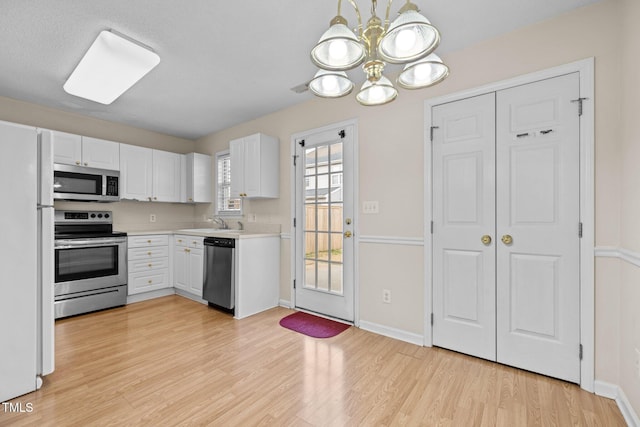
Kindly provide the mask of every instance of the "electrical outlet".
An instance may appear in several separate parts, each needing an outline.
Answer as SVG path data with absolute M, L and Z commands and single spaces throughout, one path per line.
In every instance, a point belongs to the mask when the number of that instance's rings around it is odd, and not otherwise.
M 364 201 L 362 206 L 362 210 L 363 214 L 378 214 L 379 212 L 379 202 L 377 201 Z
M 636 374 L 639 380 L 640 378 L 640 349 L 635 348 L 635 360 Z
M 247 214 L 247 221 L 250 222 L 256 222 L 256 214 L 254 213 L 249 213 L 251 214 Z
M 151 223 L 155 223 L 156 221 L 156 215 L 154 214 L 150 214 L 149 220 Z
M 391 302 L 391 291 L 387 289 L 383 289 L 383 293 L 382 298 L 383 303 L 390 304 Z

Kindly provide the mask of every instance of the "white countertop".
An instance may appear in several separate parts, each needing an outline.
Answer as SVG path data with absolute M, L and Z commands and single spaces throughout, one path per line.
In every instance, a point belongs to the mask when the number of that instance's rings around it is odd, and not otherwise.
M 228 229 L 224 230 L 199 228 L 199 229 L 160 230 L 156 230 L 136 231 L 138 230 L 127 231 L 127 236 L 152 235 L 186 235 L 206 237 L 223 237 L 237 239 L 276 237 L 280 237 L 280 233 L 268 232 L 262 232 L 243 230 Z

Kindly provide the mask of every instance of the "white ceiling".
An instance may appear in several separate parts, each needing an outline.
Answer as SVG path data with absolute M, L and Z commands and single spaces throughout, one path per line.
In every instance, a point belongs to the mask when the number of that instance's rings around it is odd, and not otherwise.
M 309 80 L 316 71 L 309 58 L 309 52 L 336 13 L 337 0 L 276 0 L 272 1 L 154 0 L 0 0 L 0 95 L 185 138 L 193 139 L 307 100 L 313 95 L 294 93 L 289 89 Z M 437 53 L 444 54 L 599 0 L 413 0 L 441 32 L 442 41 Z M 130 90 L 110 105 L 106 106 L 69 95 L 61 87 L 100 31 L 111 28 L 150 47 L 162 58 L 160 64 Z M 343 5 L 343 13 L 352 28 L 357 20 L 346 0 Z M 369 16 L 370 2 L 356 0 L 367 20 Z M 360 70 L 350 71 L 357 85 L 363 81 Z M 386 2 L 379 1 L 378 15 L 383 16 Z M 397 0 L 391 8 L 394 15 L 403 2 Z

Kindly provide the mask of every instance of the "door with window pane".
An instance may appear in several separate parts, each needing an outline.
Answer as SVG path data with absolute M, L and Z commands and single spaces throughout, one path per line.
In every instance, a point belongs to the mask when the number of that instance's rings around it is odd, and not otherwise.
M 343 127 L 312 133 L 296 141 L 296 274 L 295 305 L 299 308 L 350 321 L 354 319 L 353 271 L 353 126 Z

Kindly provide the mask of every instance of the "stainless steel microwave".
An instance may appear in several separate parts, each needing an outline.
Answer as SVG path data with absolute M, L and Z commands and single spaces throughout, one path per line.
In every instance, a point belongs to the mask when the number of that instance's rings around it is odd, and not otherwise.
M 64 200 L 85 201 L 112 202 L 120 200 L 119 185 L 120 181 L 119 172 L 117 171 L 85 167 L 61 164 L 54 164 L 54 178 L 53 189 L 54 199 Z

